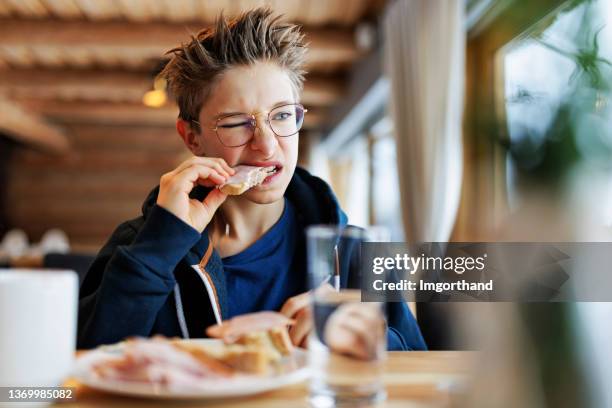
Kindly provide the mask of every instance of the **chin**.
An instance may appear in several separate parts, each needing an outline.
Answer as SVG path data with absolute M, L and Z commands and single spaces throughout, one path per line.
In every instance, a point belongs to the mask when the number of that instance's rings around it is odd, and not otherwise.
M 258 204 L 270 204 L 278 201 L 284 197 L 284 190 L 274 189 L 275 190 L 259 191 L 254 189 L 247 192 L 242 195 L 245 199 Z
M 279 175 L 278 179 L 269 184 L 265 184 L 255 187 L 241 195 L 243 197 L 252 202 L 259 204 L 270 204 L 278 201 L 282 199 L 291 180 L 287 173 L 285 173 L 286 169 L 283 169 L 283 173 Z M 294 175 L 292 171 L 290 175 Z

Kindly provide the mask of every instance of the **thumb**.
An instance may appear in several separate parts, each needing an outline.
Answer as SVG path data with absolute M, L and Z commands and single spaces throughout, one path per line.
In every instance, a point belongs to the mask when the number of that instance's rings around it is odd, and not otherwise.
M 206 208 L 211 217 L 225 200 L 227 198 L 227 194 L 223 193 L 220 189 L 213 188 L 202 202 Z

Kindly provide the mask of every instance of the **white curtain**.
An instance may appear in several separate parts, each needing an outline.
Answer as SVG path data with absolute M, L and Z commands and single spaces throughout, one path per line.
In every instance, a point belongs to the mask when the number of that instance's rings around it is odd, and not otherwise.
M 394 123 L 398 157 L 398 169 L 404 226 L 407 242 L 432 241 L 443 242 L 449 239 L 455 220 L 460 199 L 462 172 L 462 149 L 461 138 L 466 34 L 464 27 L 464 2 L 460 0 L 397 0 L 389 5 L 384 16 L 385 52 L 385 68 L 391 82 L 391 113 Z

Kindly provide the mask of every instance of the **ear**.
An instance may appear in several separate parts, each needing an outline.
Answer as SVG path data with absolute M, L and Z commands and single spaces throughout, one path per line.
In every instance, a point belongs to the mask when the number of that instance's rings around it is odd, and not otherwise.
M 195 129 L 193 127 L 188 121 L 183 120 L 179 118 L 176 122 L 176 128 L 184 143 L 187 147 L 194 155 L 199 156 L 203 154 L 203 138 L 202 134 Z

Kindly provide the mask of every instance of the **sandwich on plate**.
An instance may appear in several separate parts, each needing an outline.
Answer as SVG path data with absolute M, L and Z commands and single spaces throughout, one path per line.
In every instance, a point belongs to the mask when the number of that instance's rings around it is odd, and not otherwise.
M 95 376 L 109 380 L 134 382 L 151 384 L 173 390 L 197 388 L 203 379 L 224 379 L 247 376 L 261 376 L 279 374 L 284 367 L 291 367 L 290 361 L 293 348 L 287 329 L 294 321 L 277 312 L 266 311 L 239 316 L 208 328 L 207 333 L 210 337 L 217 338 L 220 342 L 192 342 L 179 339 L 169 339 L 162 336 L 156 336 L 152 338 L 131 338 L 121 344 L 121 353 L 92 365 Z

